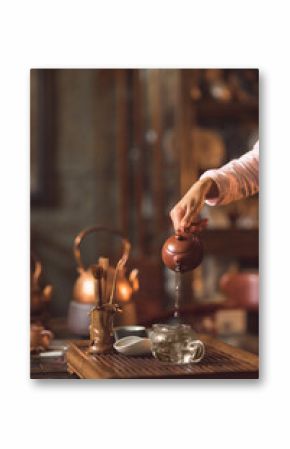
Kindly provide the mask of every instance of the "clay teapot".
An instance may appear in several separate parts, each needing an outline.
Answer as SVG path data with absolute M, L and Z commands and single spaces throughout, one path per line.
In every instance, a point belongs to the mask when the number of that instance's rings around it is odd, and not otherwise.
M 259 307 L 259 276 L 258 272 L 254 271 L 246 271 L 248 272 L 227 273 L 223 274 L 220 280 L 220 287 L 227 297 L 227 304 L 239 307 L 242 307 L 248 310 L 257 310 Z
M 162 259 L 165 265 L 170 269 L 174 271 L 185 272 L 193 270 L 201 263 L 203 256 L 203 245 L 199 235 L 199 232 L 206 227 L 207 221 L 206 219 L 194 224 L 185 232 L 176 232 L 175 234 L 165 241 L 162 250 Z
M 48 330 L 47 330 L 40 324 L 36 323 L 32 323 L 30 327 L 30 351 L 33 352 L 40 352 L 48 349 L 50 343 L 54 336 L 52 332 Z

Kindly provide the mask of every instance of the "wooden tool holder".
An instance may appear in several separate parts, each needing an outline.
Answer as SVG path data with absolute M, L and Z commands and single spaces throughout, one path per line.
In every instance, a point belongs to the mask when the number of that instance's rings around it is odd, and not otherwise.
M 104 304 L 104 305 L 95 307 L 91 310 L 90 315 L 90 336 L 89 353 L 96 354 L 100 354 L 112 351 L 114 339 L 113 334 L 113 322 L 115 313 L 121 311 L 121 309 L 118 305 L 114 304 Z

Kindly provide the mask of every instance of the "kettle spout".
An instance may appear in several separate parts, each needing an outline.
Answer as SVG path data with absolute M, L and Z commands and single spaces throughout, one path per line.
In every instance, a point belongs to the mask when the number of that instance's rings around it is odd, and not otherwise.
M 133 269 L 129 275 L 129 281 L 132 287 L 133 292 L 138 291 L 139 289 L 139 280 L 138 276 L 139 274 L 139 270 L 137 269 Z
M 50 302 L 52 297 L 53 289 L 52 285 L 49 284 L 45 286 L 43 290 L 43 298 L 46 303 Z

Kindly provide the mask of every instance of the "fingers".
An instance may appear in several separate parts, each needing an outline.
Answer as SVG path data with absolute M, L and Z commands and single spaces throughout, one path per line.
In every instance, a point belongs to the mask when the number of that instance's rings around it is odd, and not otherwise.
M 186 208 L 184 206 L 177 204 L 170 212 L 170 216 L 173 223 L 173 226 L 176 232 L 180 230 L 181 221 L 183 218 L 186 212 Z
M 196 215 L 196 208 L 193 206 L 188 206 L 185 214 L 181 221 L 180 226 L 182 231 L 186 231 L 191 225 L 194 220 L 194 218 Z
M 175 231 L 179 231 L 184 232 L 190 227 L 194 220 L 201 210 L 203 206 L 205 197 L 205 191 L 201 187 L 201 185 L 198 180 L 184 196 L 178 204 L 171 210 L 170 214 L 173 224 Z
M 193 203 L 189 203 L 189 204 L 183 206 L 179 204 L 172 209 L 170 213 L 170 216 L 172 220 L 174 228 L 176 232 L 179 231 L 183 232 L 187 230 L 191 225 L 200 208 L 196 208 Z
M 202 202 L 198 202 L 200 203 L 191 203 L 187 206 L 186 211 L 180 223 L 180 228 L 182 232 L 186 231 L 191 227 L 195 220 L 197 215 L 198 215 L 202 208 Z

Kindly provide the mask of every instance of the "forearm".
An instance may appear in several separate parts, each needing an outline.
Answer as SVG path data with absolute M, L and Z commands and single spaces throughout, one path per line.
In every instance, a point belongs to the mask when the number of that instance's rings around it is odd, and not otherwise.
M 233 161 L 217 170 L 210 170 L 204 173 L 198 181 L 194 183 L 188 191 L 174 207 L 170 212 L 171 218 L 176 231 L 186 231 L 192 224 L 202 209 L 205 202 L 210 205 L 225 204 L 243 197 L 254 193 L 258 190 L 259 158 L 258 151 L 248 154 L 238 160 Z
M 199 180 L 208 184 L 208 179 L 210 178 L 215 186 L 209 190 L 209 193 L 206 197 L 207 204 L 212 205 L 227 204 L 231 202 L 254 194 L 258 191 L 259 185 L 259 150 L 257 145 L 253 150 L 247 153 L 240 158 L 232 161 L 219 169 L 206 171 Z
M 218 187 L 215 181 L 209 177 L 205 177 L 196 182 L 199 183 L 200 183 L 201 189 L 204 189 L 205 191 L 205 198 L 206 200 L 210 200 L 218 197 L 219 193 Z

